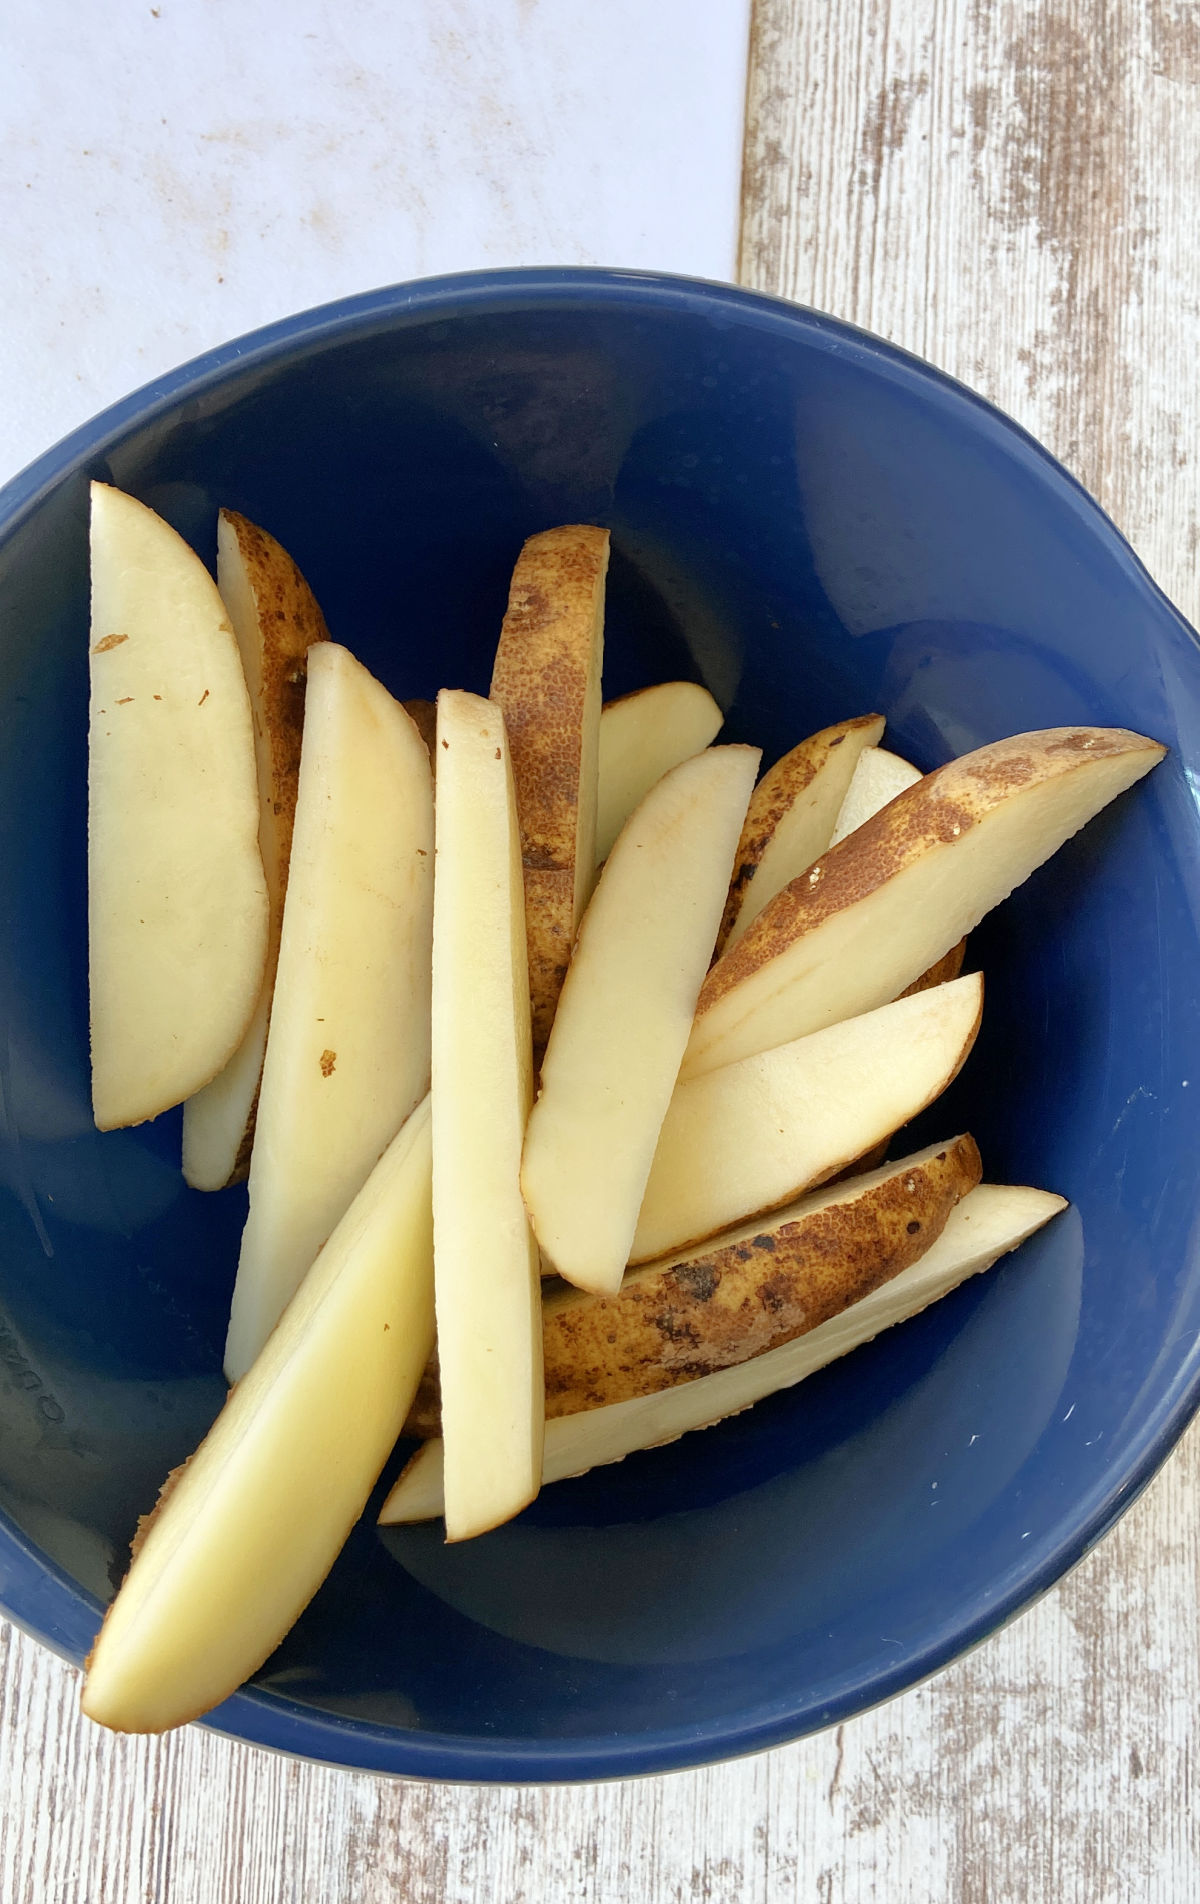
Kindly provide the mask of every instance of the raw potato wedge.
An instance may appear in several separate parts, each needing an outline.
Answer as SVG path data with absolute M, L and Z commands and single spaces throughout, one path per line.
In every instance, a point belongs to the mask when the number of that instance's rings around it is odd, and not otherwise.
M 629 1272 L 614 1297 L 596 1297 L 566 1288 L 547 1295 L 543 1311 L 546 1411 L 549 1418 L 605 1405 L 690 1380 L 763 1353 L 823 1323 L 917 1260 L 939 1235 L 950 1212 L 980 1181 L 982 1168 L 974 1140 L 965 1135 L 746 1223 L 696 1246 Z
M 515 569 L 493 670 L 490 694 L 503 710 L 514 772 L 523 858 L 528 962 L 534 1046 L 541 1052 L 547 1042 L 576 930 L 594 883 L 605 585 L 609 554 L 609 532 L 588 524 L 549 530 L 526 541 Z
M 599 734 L 599 772 L 596 847 L 597 865 L 606 860 L 623 825 L 658 779 L 671 768 L 710 745 L 723 723 L 723 713 L 709 691 L 693 682 L 675 680 L 632 693 L 603 706 Z
M 912 996 L 678 1085 L 663 1123 L 629 1258 L 633 1264 L 650 1260 L 785 1203 L 841 1171 L 932 1103 L 956 1076 L 974 1044 L 982 1016 L 983 980 L 976 974 Z
M 433 828 L 430 759 L 413 723 L 383 687 L 342 646 L 322 641 L 309 652 L 306 715 L 290 870 L 249 1179 L 249 1213 L 242 1240 L 226 1353 L 226 1373 L 235 1382 L 247 1371 L 327 1238 L 429 1083 Z
M 841 722 L 808 738 L 779 760 L 762 779 L 752 795 L 735 860 L 735 869 L 717 942 L 718 953 L 736 943 L 772 898 L 826 850 L 862 753 L 881 738 L 884 718 L 873 715 Z
M 1066 1199 L 1037 1189 L 981 1184 L 951 1211 L 940 1237 L 917 1262 L 830 1320 L 766 1354 L 673 1388 L 602 1408 L 564 1416 L 547 1423 L 542 1484 L 573 1477 L 633 1453 L 674 1441 L 690 1430 L 708 1427 L 799 1381 L 927 1307 L 1019 1245 L 1066 1206 Z M 443 1512 L 442 1441 L 434 1438 L 411 1459 L 388 1496 L 379 1517 L 381 1525 L 433 1519 Z
M 81 1705 L 87 1717 L 121 1732 L 156 1732 L 195 1719 L 235 1691 L 271 1654 L 322 1582 L 363 1509 L 397 1435 L 433 1338 L 430 1116 L 426 1102 L 411 1115 L 346 1213 L 253 1369 L 231 1395 L 199 1450 L 170 1480 L 135 1542 L 135 1558 L 91 1654 Z
M 901 792 L 916 784 L 922 777 L 919 770 L 901 757 L 879 748 L 868 748 L 861 754 L 830 845 L 835 845 L 879 811 Z M 966 953 L 965 937 L 901 993 L 901 998 L 943 984 L 959 977 Z M 872 1163 L 880 1161 L 887 1150 L 885 1143 L 876 1154 L 868 1153 Z
M 218 586 L 236 635 L 251 700 L 259 794 L 259 842 L 271 908 L 265 975 L 250 1027 L 222 1072 L 184 1105 L 182 1171 L 190 1186 L 210 1192 L 244 1179 L 248 1170 L 277 959 L 293 827 L 302 738 L 307 649 L 329 636 L 321 612 L 297 565 L 275 539 L 239 514 L 222 510 L 218 522 Z
M 630 1272 L 612 1297 L 596 1297 L 559 1284 L 546 1292 L 542 1309 L 547 1419 L 615 1403 L 698 1378 L 765 1352 L 818 1326 L 904 1269 L 932 1245 L 953 1209 L 979 1182 L 982 1168 L 974 1141 L 965 1135 L 790 1205 Z M 436 1382 L 426 1371 L 404 1431 L 426 1438 L 440 1432 Z
M 521 1148 L 532 1095 L 532 1058 L 520 836 L 511 763 L 501 708 L 472 694 L 443 689 L 438 702 L 433 994 L 433 1118 L 435 1271 L 438 1344 L 446 1435 L 447 1539 L 467 1539 L 513 1516 L 536 1495 L 540 1480 L 543 1422 L 539 1262 L 519 1187 Z
M 258 841 L 258 803 L 250 706 L 236 640 L 220 596 L 203 563 L 169 525 L 135 499 L 100 483 L 91 486 L 91 584 L 88 863 L 88 898 L 92 1089 L 95 1123 L 103 1130 L 139 1123 L 192 1095 L 224 1067 L 245 1033 L 261 989 L 267 952 L 268 899 Z
M 759 759 L 758 749 L 721 746 L 693 756 L 659 780 L 618 837 L 583 921 L 542 1068 L 541 1094 L 529 1120 L 520 1181 L 541 1251 L 560 1274 L 580 1287 L 607 1294 L 620 1285 L 660 1130 L 671 1097 L 721 911 L 738 835 Z
M 985 746 L 922 778 L 777 895 L 740 941 L 715 963 L 705 982 L 681 1076 L 689 1078 L 865 1011 L 896 997 L 1104 806 L 1149 771 L 1167 751 L 1153 740 L 1120 729 L 1062 728 L 1021 735 Z
M 860 755 L 829 843 L 835 845 L 922 777 L 920 770 L 901 757 L 877 746 L 865 748 Z

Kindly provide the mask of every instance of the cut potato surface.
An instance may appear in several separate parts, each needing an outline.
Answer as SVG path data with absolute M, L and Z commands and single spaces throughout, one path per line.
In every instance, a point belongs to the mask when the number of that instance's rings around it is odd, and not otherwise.
M 251 701 L 259 794 L 259 842 L 271 908 L 265 975 L 250 1027 L 223 1071 L 185 1104 L 183 1122 L 183 1173 L 190 1186 L 212 1192 L 247 1176 L 278 952 L 299 776 L 308 647 L 329 637 L 321 612 L 297 565 L 276 540 L 243 516 L 222 510 L 218 524 L 218 585 L 237 639 Z
M 690 1430 L 707 1427 L 804 1378 L 922 1310 L 1026 1240 L 1067 1205 L 1064 1198 L 1037 1189 L 981 1184 L 951 1211 L 939 1238 L 921 1258 L 870 1294 L 815 1329 L 763 1355 L 672 1388 L 602 1408 L 567 1415 L 547 1423 L 542 1484 L 574 1476 L 642 1450 L 673 1441 Z M 379 1518 L 384 1525 L 432 1519 L 443 1512 L 442 1442 L 431 1439 L 409 1462 L 388 1497 Z
M 258 804 L 250 707 L 236 640 L 222 601 L 203 563 L 169 525 L 132 497 L 100 484 L 91 485 L 91 582 L 88 864 L 89 960 L 93 1110 L 98 1128 L 109 1129 L 149 1119 L 196 1092 L 223 1068 L 245 1034 L 262 986 L 267 951 L 268 898 L 258 840 Z
M 982 1015 L 983 981 L 978 973 L 895 1002 L 677 1086 L 662 1127 L 630 1255 L 631 1263 L 644 1262 L 788 1201 L 852 1163 L 934 1101 L 957 1074 L 975 1041 Z
M 537 1493 L 540 1479 L 543 1420 L 539 1262 L 519 1190 L 521 1147 L 532 1094 L 532 1055 L 520 837 L 511 764 L 500 706 L 471 694 L 443 689 L 438 704 L 433 989 L 433 1151 L 437 1329 L 446 1443 L 447 1537 L 465 1539 L 511 1517 Z
M 659 780 L 619 835 L 581 927 L 542 1068 L 542 1090 L 529 1121 L 522 1166 L 522 1187 L 538 1241 L 547 1260 L 571 1283 L 603 1293 L 618 1287 L 628 1258 L 659 1133 L 673 1089 L 723 905 L 737 839 L 760 755 L 755 748 L 720 746 L 686 760 Z
M 723 724 L 723 713 L 709 691 L 690 681 L 662 683 L 627 695 L 604 706 L 599 729 L 599 772 L 596 853 L 597 864 L 606 860 L 623 825 L 654 784 L 675 765 L 708 747 Z
M 841 722 L 808 738 L 779 760 L 760 781 L 751 799 L 735 859 L 735 869 L 718 939 L 718 952 L 736 943 L 772 898 L 826 850 L 862 753 L 879 739 L 884 729 L 883 718 L 873 715 Z
M 428 754 L 412 722 L 390 695 L 343 647 L 322 641 L 309 652 L 306 715 L 291 861 L 249 1183 L 250 1209 L 242 1241 L 226 1355 L 226 1374 L 235 1381 L 247 1371 L 321 1247 L 429 1082 L 433 824 L 432 782 Z
M 521 835 L 533 1041 L 539 1052 L 547 1042 L 575 933 L 594 881 L 605 586 L 609 554 L 609 531 L 589 525 L 571 525 L 537 534 L 526 542 L 516 566 L 492 675 L 491 696 L 503 709 L 511 754 Z
M 427 1102 L 414 1111 L 346 1213 L 253 1369 L 235 1389 L 197 1453 L 172 1477 L 139 1536 L 135 1559 L 93 1649 L 81 1704 L 88 1717 L 117 1731 L 157 1732 L 200 1716 L 236 1690 L 273 1651 L 325 1578 L 391 1451 L 433 1338 L 430 1116 Z
M 834 846 L 895 798 L 922 778 L 920 770 L 898 755 L 877 746 L 869 746 L 860 754 L 829 843 Z
M 893 1000 L 1100 809 L 1149 771 L 1166 752 L 1158 743 L 1121 729 L 1063 728 L 1016 736 L 958 758 L 901 794 L 776 896 L 739 942 L 717 961 L 704 984 L 681 1076 L 692 1077 Z

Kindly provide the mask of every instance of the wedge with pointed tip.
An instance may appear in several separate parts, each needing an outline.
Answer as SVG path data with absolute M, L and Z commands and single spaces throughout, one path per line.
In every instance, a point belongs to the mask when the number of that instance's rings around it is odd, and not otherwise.
M 772 898 L 825 851 L 863 751 L 879 740 L 885 726 L 882 717 L 873 715 L 841 722 L 808 738 L 779 760 L 760 781 L 751 799 L 735 860 L 735 869 L 718 938 L 718 952 L 736 943 Z
M 859 756 L 829 844 L 835 845 L 922 777 L 920 770 L 901 757 L 879 746 L 868 746 Z
M 426 749 L 409 717 L 387 692 L 342 646 L 322 641 L 309 651 L 306 713 L 289 877 L 249 1179 L 249 1212 L 242 1239 L 226 1353 L 226 1373 L 235 1382 L 248 1370 L 322 1246 L 429 1083 L 433 828 L 432 778 Z
M 655 783 L 674 766 L 711 745 L 723 722 L 723 713 L 709 691 L 690 681 L 671 681 L 638 691 L 604 704 L 599 731 L 599 776 L 596 842 L 596 863 L 606 860 L 623 825 Z
M 102 484 L 91 485 L 91 586 L 88 850 L 88 926 L 93 1110 L 100 1130 L 139 1123 L 190 1097 L 223 1068 L 245 1033 L 262 986 L 267 951 L 268 899 L 258 841 L 258 803 L 250 706 L 236 640 L 220 596 L 203 563 L 169 525 L 134 498 Z
M 605 586 L 609 553 L 609 532 L 591 525 L 567 525 L 529 538 L 516 565 L 494 665 L 490 693 L 503 710 L 514 772 L 523 857 L 528 963 L 534 1045 L 540 1052 L 548 1038 L 576 930 L 594 884 Z
M 983 976 L 976 974 L 913 996 L 677 1085 L 661 1131 L 630 1254 L 632 1264 L 650 1260 L 787 1202 L 844 1169 L 934 1101 L 958 1073 L 974 1043 L 982 1016 Z
M 1152 740 L 1120 729 L 1062 728 L 1015 736 L 954 760 L 901 794 L 776 896 L 739 942 L 719 959 L 706 978 L 681 1076 L 691 1077 L 850 1017 L 895 998 L 1101 809 L 1155 766 L 1167 750 Z
M 537 1494 L 540 1477 L 543 1419 L 539 1263 L 519 1187 L 521 1147 L 532 1094 L 532 1057 L 520 838 L 511 761 L 500 706 L 471 694 L 443 689 L 438 702 L 433 994 L 433 1125 L 435 1267 L 438 1344 L 447 1453 L 447 1538 L 467 1539 L 513 1516 Z
M 407 1121 L 341 1221 L 251 1372 L 234 1390 L 197 1453 L 170 1480 L 139 1534 L 132 1566 L 104 1622 L 89 1662 L 81 1706 L 88 1718 L 120 1732 L 158 1732 L 196 1718 L 234 1692 L 275 1649 L 324 1579 L 363 1508 L 396 1438 L 433 1338 L 430 1117 L 427 1102 Z
M 629 1253 L 660 1129 L 668 1107 L 721 911 L 734 852 L 759 757 L 756 748 L 711 748 L 676 766 L 656 784 L 618 837 L 582 923 L 542 1068 L 541 1092 L 526 1133 L 521 1182 L 541 1252 L 568 1281 L 604 1294 L 618 1287 Z
M 259 843 L 271 906 L 266 969 L 253 1017 L 242 1041 L 222 1071 L 184 1105 L 182 1171 L 190 1186 L 210 1192 L 245 1178 L 248 1170 L 277 958 L 290 855 L 302 740 L 307 650 L 329 636 L 321 612 L 296 563 L 272 536 L 236 512 L 222 510 L 218 522 L 218 585 L 236 636 L 251 700 L 259 794 Z
M 678 1439 L 683 1433 L 710 1426 L 801 1380 L 927 1307 L 1019 1245 L 1066 1206 L 1066 1199 L 1037 1189 L 981 1184 L 954 1208 L 934 1246 L 909 1267 L 815 1329 L 750 1360 L 669 1389 L 547 1422 L 544 1454 L 543 1485 Z M 379 1518 L 382 1525 L 433 1519 L 443 1512 L 442 1441 L 428 1441 L 407 1465 L 384 1504 Z

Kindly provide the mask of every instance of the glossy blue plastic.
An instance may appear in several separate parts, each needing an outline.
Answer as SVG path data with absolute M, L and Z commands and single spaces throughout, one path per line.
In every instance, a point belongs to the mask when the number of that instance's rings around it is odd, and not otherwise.
M 86 480 L 95 476 L 132 490 L 211 557 L 218 504 L 239 508 L 277 534 L 306 570 L 334 631 L 402 697 L 453 683 L 485 691 L 511 565 L 525 535 L 560 521 L 595 519 L 614 531 L 607 692 L 686 673 L 707 682 L 729 712 L 727 735 L 779 751 L 834 718 L 879 709 L 893 745 L 926 767 L 1006 732 L 1078 721 L 1129 725 L 1170 743 L 1170 759 L 1031 880 L 971 941 L 989 980 L 984 1033 L 964 1075 L 912 1141 L 973 1129 L 990 1177 L 1059 1189 L 1073 1207 L 1033 1244 L 915 1321 L 742 1418 L 547 1492 L 515 1525 L 452 1549 L 433 1526 L 378 1535 L 368 1515 L 311 1608 L 255 1682 L 210 1721 L 247 1740 L 342 1764 L 434 1778 L 537 1780 L 602 1777 L 692 1765 L 791 1739 L 893 1694 L 960 1653 L 1049 1585 L 1108 1528 L 1172 1446 L 1200 1394 L 1200 1002 L 1197 641 L 1093 502 L 1033 441 L 983 402 L 913 359 L 827 318 L 727 288 L 625 272 L 538 272 L 477 275 L 386 290 L 297 317 L 208 355 L 118 405 L 43 458 L 0 496 L 0 1606 L 72 1660 L 86 1653 L 138 1516 L 220 1405 L 219 1354 L 245 1193 L 189 1194 L 178 1175 L 179 1117 L 100 1137 L 88 1116 L 85 938 Z

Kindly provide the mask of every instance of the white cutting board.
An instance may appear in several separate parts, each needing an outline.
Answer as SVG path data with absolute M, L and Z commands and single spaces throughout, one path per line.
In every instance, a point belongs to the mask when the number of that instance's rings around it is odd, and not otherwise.
M 295 310 L 392 281 L 472 268 L 536 264 L 616 264 L 730 279 L 735 268 L 749 0 L 158 0 L 7 0 L 0 35 L 0 481 L 107 403 L 202 350 Z

